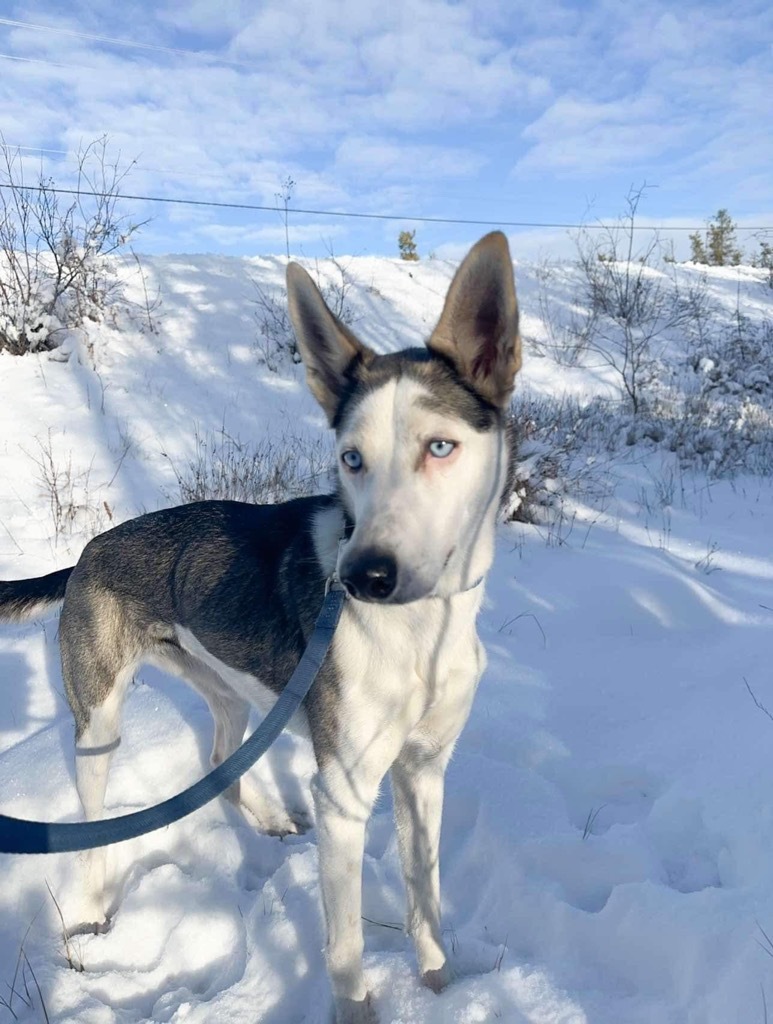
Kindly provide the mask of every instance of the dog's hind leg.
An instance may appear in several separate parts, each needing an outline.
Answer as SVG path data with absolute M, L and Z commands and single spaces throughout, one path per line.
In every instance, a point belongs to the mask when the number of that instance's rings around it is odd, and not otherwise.
M 161 668 L 183 678 L 206 700 L 214 721 L 214 736 L 210 762 L 213 767 L 217 767 L 233 754 L 243 741 L 249 718 L 250 703 L 236 693 L 215 669 L 200 657 L 183 648 L 176 639 L 166 638 L 166 642 L 158 642 L 153 647 L 150 660 Z M 233 784 L 225 793 L 227 800 L 249 812 L 257 822 L 261 830 L 269 834 L 282 835 L 304 831 L 303 823 L 294 821 L 283 808 L 266 796 L 249 779 L 243 778 Z
M 102 818 L 109 770 L 113 753 L 120 740 L 121 713 L 126 691 L 140 655 L 140 638 L 138 630 L 117 598 L 107 591 L 82 583 L 76 578 L 70 585 L 60 621 L 60 642 L 63 677 L 67 697 L 75 719 L 75 737 L 76 785 L 86 821 Z M 105 931 L 108 926 L 106 891 L 106 854 L 105 847 L 83 853 L 83 896 L 76 931 Z
M 271 835 L 295 834 L 305 831 L 305 822 L 293 818 L 284 808 L 264 794 L 251 780 L 243 777 L 231 786 L 225 794 L 230 801 L 246 810 L 257 822 L 261 831 Z M 229 757 L 242 742 L 248 722 L 250 707 L 248 703 L 240 698 L 222 693 L 207 693 L 207 700 L 214 719 L 215 727 L 211 764 L 216 767 Z
M 93 821 L 102 817 L 109 770 L 113 753 L 120 741 L 120 722 L 122 706 L 127 686 L 132 674 L 132 667 L 119 672 L 108 695 L 101 704 L 91 708 L 87 724 L 76 731 L 76 785 L 86 821 Z M 83 853 L 83 895 L 79 923 L 75 930 L 82 932 L 103 932 L 109 927 L 106 893 L 106 849 L 101 847 Z

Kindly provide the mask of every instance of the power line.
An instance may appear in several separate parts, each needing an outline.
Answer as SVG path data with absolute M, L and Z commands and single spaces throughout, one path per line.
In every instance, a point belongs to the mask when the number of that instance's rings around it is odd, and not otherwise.
M 426 218 L 410 216 L 349 213 L 333 211 L 309 211 L 289 206 L 287 212 L 344 217 L 368 217 L 385 219 L 422 221 L 446 223 L 468 223 L 480 225 L 488 224 L 509 226 L 571 228 L 589 228 L 602 229 L 617 226 L 602 224 L 545 224 L 536 222 L 466 221 L 449 218 Z M 143 163 L 141 167 L 142 171 L 178 178 L 204 178 L 216 182 L 229 182 L 229 176 L 195 167 L 187 172 L 176 168 L 147 166 Z M 120 196 L 119 198 L 136 198 L 153 202 L 219 206 L 246 209 L 277 211 L 284 215 L 284 207 L 264 207 L 247 204 L 235 204 L 156 197 L 138 197 Z M 3 142 L 0 132 L 0 150 L 53 154 L 77 158 L 77 152 L 71 149 L 65 150 Z M 469 196 L 435 191 L 434 198 L 469 201 L 484 201 L 491 205 L 514 205 L 518 200 L 497 196 Z M 636 230 L 687 231 L 705 230 L 709 219 L 696 226 L 644 225 L 635 228 Z M 280 183 L 272 179 L 251 179 L 250 184 L 275 189 L 280 187 Z M 736 225 L 737 229 L 743 231 L 772 231 L 773 227 L 769 226 L 760 227 Z M 140 153 L 135 162 L 142 158 Z
M 92 70 L 94 69 L 82 68 L 81 66 L 50 61 L 40 58 L 33 58 L 8 54 L 0 53 L 0 58 L 16 62 L 27 63 L 51 66 L 59 68 L 86 70 Z
M 74 151 L 49 148 L 28 146 L 15 144 L 4 143 L 0 142 L 0 149 L 11 151 L 27 152 L 34 153 L 45 153 L 69 156 L 74 156 L 78 155 Z M 2 53 L 0 57 L 4 56 Z
M 191 179 L 206 179 L 212 182 L 222 182 L 226 183 L 230 180 L 227 175 L 194 167 L 190 170 L 184 172 L 178 168 L 148 166 L 142 162 L 141 168 L 143 172 L 150 172 L 160 175 L 178 178 Z M 0 133 L 0 151 L 39 154 L 52 154 L 69 157 L 77 160 L 79 154 L 74 150 L 70 149 L 66 150 L 24 145 L 13 143 L 2 142 L 2 133 Z M 273 179 L 251 179 L 250 184 L 270 188 L 278 188 L 279 184 Z M 137 157 L 138 161 L 142 154 Z
M 25 190 L 82 197 L 119 199 L 164 204 L 277 213 L 299 214 L 303 215 L 368 220 L 497 227 L 608 230 L 615 230 L 619 224 L 546 222 L 497 220 L 370 213 L 349 211 L 339 211 L 292 207 L 281 207 L 257 204 L 175 198 L 74 189 L 68 189 L 44 186 L 22 186 L 0 183 L 0 189 L 11 190 L 21 188 Z M 633 230 L 650 231 L 690 231 L 703 230 L 706 225 L 634 225 L 626 225 Z M 773 226 L 739 226 L 742 231 L 772 231 Z
M 200 51 L 171 47 L 101 35 L 53 25 L 42 25 L 0 17 L 0 25 L 41 32 L 51 32 L 108 44 L 118 46 L 172 54 L 178 56 L 194 57 L 200 60 L 210 61 L 235 67 L 255 70 L 252 66 L 238 61 L 233 61 L 205 51 Z

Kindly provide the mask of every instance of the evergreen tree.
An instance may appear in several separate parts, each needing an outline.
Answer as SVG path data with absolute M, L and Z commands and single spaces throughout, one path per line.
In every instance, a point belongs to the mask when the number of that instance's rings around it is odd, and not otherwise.
M 691 251 L 690 259 L 695 263 L 708 264 L 708 259 L 704 243 L 699 233 L 695 232 L 689 236 Z
M 773 244 L 766 241 L 760 241 L 760 250 L 752 262 L 754 266 L 767 270 L 768 274 L 768 284 L 773 289 Z
M 691 257 L 693 262 L 717 266 L 736 265 L 742 261 L 742 253 L 737 244 L 736 235 L 736 226 L 728 211 L 724 208 L 719 210 L 710 223 L 703 239 L 698 231 L 690 235 Z
M 416 229 L 412 231 L 403 230 L 399 232 L 398 241 L 398 246 L 400 254 L 400 259 L 408 261 L 418 261 L 419 257 L 415 240 Z
M 707 243 L 709 262 L 715 266 L 736 265 L 741 262 L 741 252 L 737 245 L 735 234 L 736 226 L 726 209 L 720 209 L 717 213 L 715 218 L 709 225 L 707 236 Z

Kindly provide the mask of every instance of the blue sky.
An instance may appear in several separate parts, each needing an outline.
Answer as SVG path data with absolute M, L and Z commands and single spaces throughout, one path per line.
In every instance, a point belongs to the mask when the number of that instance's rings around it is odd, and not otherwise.
M 28 176 L 43 168 L 61 185 L 70 184 L 77 147 L 107 132 L 114 150 L 138 161 L 124 187 L 133 193 L 273 205 L 288 175 L 295 181 L 291 207 L 503 221 L 592 222 L 617 216 L 631 185 L 650 184 L 640 209 L 642 223 L 701 224 L 722 205 L 743 225 L 773 225 L 773 8 L 767 0 L 656 2 L 521 0 L 269 0 L 251 3 L 234 0 L 130 0 L 124 3 L 44 2 L 0 5 L 0 129 L 7 144 L 22 150 Z M 152 216 L 137 245 L 151 251 L 216 251 L 235 254 L 285 251 L 284 225 L 278 214 L 126 204 L 137 217 Z M 290 219 L 290 245 L 294 253 L 395 253 L 399 228 L 416 227 L 420 252 L 454 256 L 486 229 L 472 226 L 359 221 L 299 214 Z M 565 230 L 509 230 L 516 255 L 568 254 L 573 246 Z

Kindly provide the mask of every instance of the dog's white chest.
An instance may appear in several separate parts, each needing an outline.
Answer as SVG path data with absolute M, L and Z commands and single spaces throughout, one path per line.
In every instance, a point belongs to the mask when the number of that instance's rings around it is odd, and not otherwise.
M 354 602 L 346 606 L 336 636 L 334 650 L 343 693 L 350 703 L 381 709 L 395 715 L 404 715 L 415 720 L 431 708 L 453 698 L 455 690 L 478 676 L 481 667 L 475 620 L 481 597 L 481 593 L 464 593 L 449 599 L 430 599 L 400 606 L 376 606 Z

